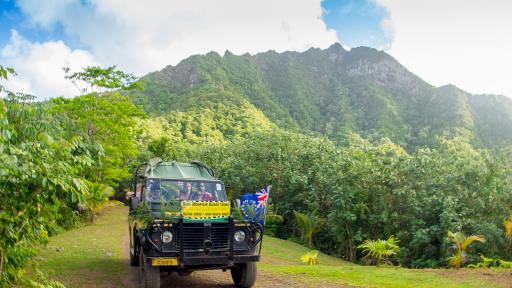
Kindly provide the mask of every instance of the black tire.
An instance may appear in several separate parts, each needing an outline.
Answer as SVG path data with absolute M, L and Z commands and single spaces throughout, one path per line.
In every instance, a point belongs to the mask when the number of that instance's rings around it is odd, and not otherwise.
M 130 241 L 130 253 L 129 251 L 130 257 L 130 265 L 135 267 L 138 266 L 139 266 L 139 258 L 136 252 L 137 252 L 137 247 L 138 249 L 137 243 L 135 240 L 135 235 L 132 235 L 131 231 L 130 230 L 131 229 L 129 225 L 128 230 L 129 228 Z M 131 249 L 131 248 L 133 245 L 133 255 Z
M 231 268 L 231 273 L 233 281 L 236 287 L 243 288 L 249 288 L 254 285 L 256 281 L 257 271 L 256 262 L 249 262 L 247 263 L 237 264 L 235 267 Z
M 130 250 L 130 265 L 135 267 L 139 266 L 139 259 L 138 255 L 136 255 L 132 254 L 131 249 Z M 136 247 L 134 247 L 134 252 L 136 251 Z
M 139 272 L 140 288 L 160 288 L 160 267 L 155 267 L 150 264 L 148 260 L 144 255 L 142 249 L 140 249 L 139 256 L 139 268 L 140 266 Z

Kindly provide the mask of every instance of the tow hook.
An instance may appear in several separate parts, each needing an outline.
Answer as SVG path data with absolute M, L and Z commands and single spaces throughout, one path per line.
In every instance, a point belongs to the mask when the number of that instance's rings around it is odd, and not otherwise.
M 209 254 L 209 253 L 213 246 L 213 244 L 211 240 L 205 240 L 204 243 L 204 250 L 205 254 Z

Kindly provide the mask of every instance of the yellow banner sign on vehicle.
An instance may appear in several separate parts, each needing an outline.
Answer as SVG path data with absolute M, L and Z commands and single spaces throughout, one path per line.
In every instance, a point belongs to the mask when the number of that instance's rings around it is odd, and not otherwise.
M 230 201 L 215 201 L 211 202 L 207 201 L 181 201 L 182 209 L 182 214 L 184 217 L 198 219 L 216 218 L 223 217 L 228 217 L 230 214 Z

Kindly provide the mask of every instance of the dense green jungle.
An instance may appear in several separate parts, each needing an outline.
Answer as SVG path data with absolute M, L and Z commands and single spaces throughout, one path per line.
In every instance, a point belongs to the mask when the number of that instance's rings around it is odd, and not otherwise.
M 365 240 L 397 238 L 400 249 L 390 263 L 411 268 L 448 267 L 453 253 L 448 231 L 484 237 L 486 243 L 474 242 L 461 264 L 475 264 L 481 260 L 478 255 L 512 261 L 512 99 L 497 95 L 473 95 L 453 86 L 434 87 L 413 74 L 385 52 L 363 47 L 346 50 L 338 43 L 324 50 L 312 48 L 304 52 L 267 53 L 235 55 L 227 51 L 222 56 L 213 52 L 192 57 L 139 78 L 114 68 L 89 67 L 81 71 L 67 71 L 67 80 L 86 85 L 74 98 L 56 97 L 44 100 L 0 87 L 0 196 L 0 277 L 1 288 L 17 284 L 36 285 L 40 279 L 27 277 L 27 264 L 36 256 L 37 244 L 46 242 L 48 237 L 93 221 L 95 212 L 108 204 L 109 199 L 123 199 L 130 186 L 130 176 L 137 164 L 155 157 L 183 162 L 197 159 L 212 167 L 223 181 L 232 199 L 268 184 L 272 185 L 265 234 L 294 241 L 348 261 L 362 263 L 367 260 L 359 247 Z M 1 84 L 17 74 L 11 68 L 0 66 Z M 294 225 L 300 218 L 309 225 Z

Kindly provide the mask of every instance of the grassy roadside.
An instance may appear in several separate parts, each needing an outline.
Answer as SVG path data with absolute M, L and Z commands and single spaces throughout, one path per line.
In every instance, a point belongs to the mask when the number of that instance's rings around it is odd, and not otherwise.
M 108 209 L 91 225 L 52 237 L 47 247 L 42 249 L 39 255 L 38 265 L 41 270 L 49 272 L 52 278 L 60 281 L 68 287 L 136 287 L 136 278 L 128 264 L 126 248 L 127 211 L 125 207 L 113 207 Z M 269 237 L 265 237 L 264 241 L 262 262 L 258 266 L 265 273 L 285 277 L 296 280 L 300 283 L 309 283 L 313 286 L 316 283 L 364 287 L 510 287 L 500 285 L 496 282 L 486 281 L 470 273 L 463 277 L 451 277 L 451 271 L 443 270 L 442 275 L 434 270 L 416 270 L 392 267 L 373 267 L 356 265 L 323 254 L 319 254 L 319 265 L 309 266 L 299 263 L 300 256 L 308 250 L 304 247 L 291 242 Z M 506 273 L 510 276 L 510 271 L 491 273 Z
M 479 273 L 466 273 L 465 277 L 457 277 L 458 271 L 450 270 L 439 270 L 444 276 L 435 269 L 409 269 L 397 267 L 379 267 L 358 265 L 348 262 L 320 253 L 318 265 L 310 266 L 302 264 L 298 260 L 308 249 L 298 244 L 276 238 L 266 237 L 263 248 L 263 261 L 258 267 L 265 271 L 292 276 L 297 276 L 313 283 L 325 283 L 326 281 L 342 285 L 362 287 L 465 287 L 511 287 L 501 285 L 500 283 L 481 279 Z M 505 279 L 511 275 L 509 271 L 485 271 L 485 274 L 494 274 Z M 455 277 L 451 277 L 452 272 Z
M 50 277 L 63 283 L 68 287 L 96 287 L 94 283 L 104 283 L 105 286 L 120 287 L 122 283 L 129 282 L 126 278 L 130 273 L 131 269 L 128 264 L 127 256 L 124 249 L 124 241 L 127 241 L 125 233 L 127 229 L 127 211 L 125 207 L 119 206 L 108 208 L 95 220 L 94 224 L 60 234 L 51 238 L 49 244 L 40 251 L 38 265 L 41 270 L 49 273 Z

